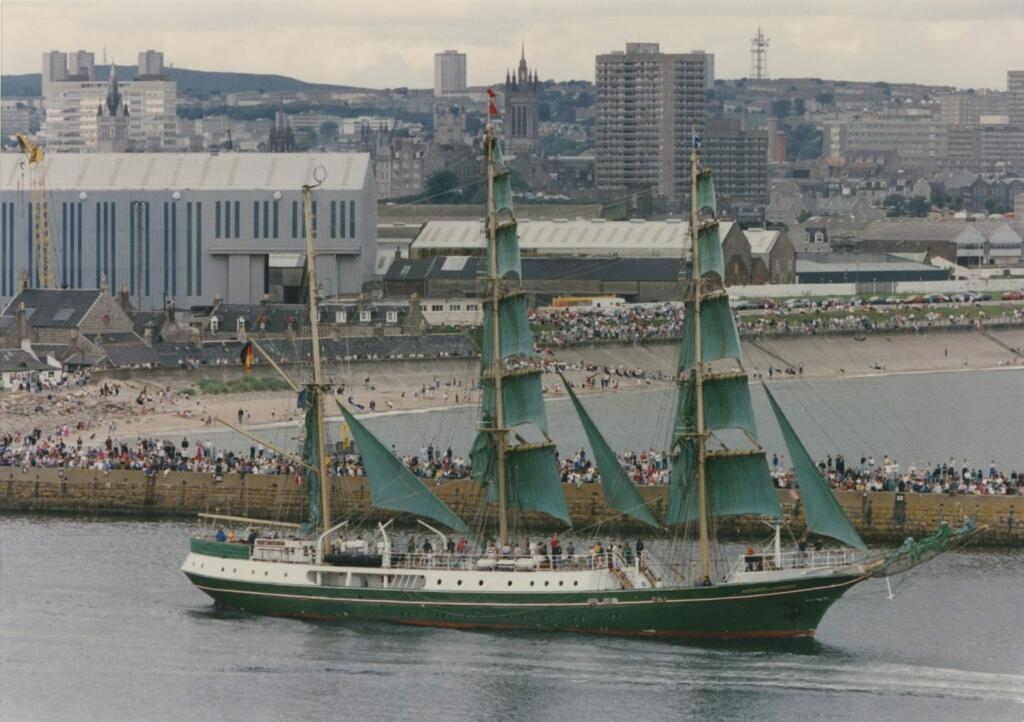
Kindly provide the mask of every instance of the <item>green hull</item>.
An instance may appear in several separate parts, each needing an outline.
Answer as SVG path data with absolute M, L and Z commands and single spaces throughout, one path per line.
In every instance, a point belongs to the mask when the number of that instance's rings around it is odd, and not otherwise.
M 825 613 L 840 596 L 865 577 L 848 575 L 770 583 L 722 585 L 718 587 L 628 590 L 605 592 L 500 594 L 331 588 L 224 580 L 186 572 L 192 582 L 221 606 L 261 614 L 324 620 L 365 620 L 415 625 L 474 629 L 539 630 L 661 637 L 681 637 L 726 639 L 812 637 Z

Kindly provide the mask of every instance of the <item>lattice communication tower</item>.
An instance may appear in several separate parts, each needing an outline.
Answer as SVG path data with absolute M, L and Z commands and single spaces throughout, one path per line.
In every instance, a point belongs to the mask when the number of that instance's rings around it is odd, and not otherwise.
M 752 68 L 751 73 L 753 78 L 759 80 L 767 78 L 767 49 L 770 43 L 769 39 L 765 37 L 760 27 L 758 27 L 756 35 L 751 40 L 751 56 Z

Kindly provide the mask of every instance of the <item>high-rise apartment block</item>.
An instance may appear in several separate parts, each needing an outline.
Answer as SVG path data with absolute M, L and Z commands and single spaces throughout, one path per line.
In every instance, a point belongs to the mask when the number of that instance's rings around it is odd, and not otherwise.
M 149 50 L 138 53 L 138 76 L 142 77 L 163 76 L 163 53 L 152 50 Z
M 595 181 L 600 189 L 653 188 L 657 194 L 676 204 L 688 187 L 689 169 L 688 160 L 692 147 L 694 131 L 703 133 L 706 110 L 706 91 L 714 81 L 713 55 L 702 51 L 680 54 L 661 53 L 658 43 L 628 43 L 625 50 L 596 56 L 596 68 Z
M 726 202 L 739 202 L 759 205 L 768 203 L 768 156 L 769 132 L 748 129 L 745 119 L 720 119 L 709 121 L 702 145 L 702 159 L 711 169 L 714 175 L 716 193 Z
M 466 55 L 455 50 L 449 50 L 435 54 L 434 73 L 434 97 L 462 94 L 466 89 Z
M 1007 72 L 1007 89 L 1009 113 L 1011 123 L 1018 126 L 1024 127 L 1024 70 L 1012 70 Z
M 989 116 L 1006 115 L 1008 111 L 1008 93 L 988 90 L 979 90 L 968 92 L 959 92 L 938 96 L 939 110 L 939 118 L 945 125 L 977 125 L 982 117 Z
M 94 55 L 83 50 L 68 55 L 57 50 L 43 54 L 43 101 L 45 113 L 42 131 L 47 150 L 67 152 L 91 152 L 100 150 L 100 122 L 110 89 L 107 81 L 96 78 Z M 117 82 L 117 88 L 122 106 L 119 117 L 127 118 L 126 145 L 123 149 L 139 151 L 166 151 L 175 149 L 177 138 L 176 106 L 177 100 L 176 83 L 163 75 L 163 54 L 154 50 L 139 54 L 138 73 L 134 78 Z

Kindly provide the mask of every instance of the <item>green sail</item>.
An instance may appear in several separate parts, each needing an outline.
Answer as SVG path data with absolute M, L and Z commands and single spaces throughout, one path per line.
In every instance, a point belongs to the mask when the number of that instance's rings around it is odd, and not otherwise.
M 503 377 L 502 382 L 503 414 L 506 428 L 510 428 L 530 422 L 547 433 L 548 425 L 543 398 L 543 391 L 539 371 L 530 373 Z M 495 391 L 493 380 L 485 378 L 482 382 L 483 392 L 482 407 L 485 418 L 496 418 Z
M 555 456 L 555 450 L 552 444 L 512 446 L 505 453 L 507 507 L 542 512 L 571 524 Z M 485 485 L 485 497 L 487 501 L 493 503 L 498 501 L 496 454 L 491 434 L 484 431 L 477 436 L 470 454 L 474 476 Z
M 853 526 L 792 427 L 767 386 L 762 384 L 767 395 L 776 419 L 782 431 L 786 446 L 793 462 L 808 529 L 817 534 L 831 537 L 857 549 L 866 550 L 867 547 Z
M 527 298 L 521 294 L 500 299 L 498 307 L 501 332 L 501 354 L 502 358 L 535 356 L 529 324 Z M 484 320 L 481 344 L 481 363 L 484 368 L 489 368 L 493 360 L 493 326 L 491 308 L 493 303 L 489 300 L 484 302 Z
M 717 221 L 709 221 L 698 228 L 698 246 L 700 254 L 700 269 L 702 277 L 707 274 L 713 272 L 717 274 L 719 278 L 724 280 L 724 266 L 722 246 L 719 230 L 719 225 Z
M 496 234 L 497 256 L 497 275 L 501 278 L 512 277 L 516 279 L 522 279 L 521 262 L 516 227 L 514 223 L 499 224 Z
M 366 470 L 370 488 L 372 504 L 378 508 L 404 512 L 433 519 L 457 531 L 468 532 L 466 524 L 428 489 L 425 485 L 340 403 L 339 407 L 350 429 Z
M 746 375 L 717 376 L 706 377 L 703 384 L 705 429 L 709 431 L 731 428 L 743 429 L 756 438 L 757 431 Z M 695 429 L 696 396 L 694 382 L 695 371 L 690 371 L 688 376 L 681 384 L 677 414 L 677 433 Z
M 587 437 L 600 473 L 600 479 L 604 493 L 605 499 L 609 506 L 657 529 L 660 525 L 648 507 L 634 484 L 628 477 L 615 455 L 564 377 L 561 378 L 568 392 Z
M 304 424 L 305 435 L 303 445 L 302 458 L 306 465 L 305 479 L 307 498 L 307 513 L 303 528 L 307 533 L 317 528 L 321 522 L 321 485 L 318 460 L 319 456 L 317 426 L 315 404 L 307 400 Z
M 729 302 L 727 297 L 723 295 L 703 300 L 701 304 L 702 354 L 703 362 L 707 363 L 724 358 L 741 359 L 741 346 Z M 682 350 L 680 357 L 680 371 L 694 368 L 696 358 L 694 324 L 693 319 L 695 315 L 692 302 L 687 302 L 685 306 L 685 316 L 683 333 Z
M 699 210 L 708 208 L 713 211 L 717 210 L 715 190 L 710 169 L 703 169 L 698 173 L 697 190 L 697 206 Z
M 782 518 L 781 510 L 764 453 L 760 449 L 744 454 L 721 456 L 710 454 L 706 457 L 705 481 L 708 517 L 721 517 L 750 514 L 767 516 L 774 519 Z M 681 441 L 679 454 L 670 473 L 670 499 L 666 522 L 671 525 L 699 519 L 698 489 L 696 483 L 696 447 L 692 439 L 688 438 Z

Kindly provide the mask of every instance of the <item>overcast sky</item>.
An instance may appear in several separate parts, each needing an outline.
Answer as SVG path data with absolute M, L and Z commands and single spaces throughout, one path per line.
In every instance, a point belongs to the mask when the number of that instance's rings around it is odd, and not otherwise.
M 278 73 L 309 81 L 373 87 L 431 87 L 434 52 L 452 47 L 467 53 L 469 84 L 496 83 L 518 59 L 521 41 L 525 41 L 527 58 L 544 79 L 594 79 L 594 55 L 623 47 L 627 41 L 655 41 L 670 53 L 702 48 L 716 54 L 716 77 L 733 78 L 750 75 L 749 40 L 760 24 L 769 38 L 768 69 L 770 76 L 924 83 L 1005 89 L 1007 69 L 1024 69 L 1024 0 L 637 0 L 43 0 L 0 0 L 0 61 L 3 73 L 39 72 L 42 52 L 50 49 L 95 51 L 99 63 L 105 45 L 108 61 L 134 65 L 138 50 L 152 48 L 165 51 L 165 62 L 191 69 Z

